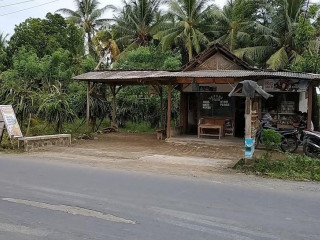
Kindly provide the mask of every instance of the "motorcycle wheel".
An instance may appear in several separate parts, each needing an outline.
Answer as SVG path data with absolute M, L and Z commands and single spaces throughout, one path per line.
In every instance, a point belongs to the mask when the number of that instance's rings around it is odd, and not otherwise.
M 306 156 L 313 158 L 318 158 L 320 157 L 320 153 L 314 150 L 313 147 L 306 143 L 303 146 L 303 151 Z
M 292 137 L 286 137 L 288 138 L 284 138 L 281 142 L 280 147 L 283 152 L 285 152 L 292 153 L 296 151 L 299 145 L 297 139 Z

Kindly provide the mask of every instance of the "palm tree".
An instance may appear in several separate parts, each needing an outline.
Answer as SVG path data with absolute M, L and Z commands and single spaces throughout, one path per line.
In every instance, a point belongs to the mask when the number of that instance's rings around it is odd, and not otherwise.
M 232 52 L 241 46 L 250 44 L 251 40 L 251 36 L 250 31 L 255 20 L 258 15 L 256 15 L 259 5 L 259 1 L 253 0 L 229 0 L 222 10 L 215 8 L 211 10 L 214 21 L 214 25 L 212 27 L 213 31 L 212 32 L 216 38 L 215 42 L 219 42 L 229 47 Z
M 162 27 L 163 19 L 159 11 L 159 7 L 162 0 L 130 0 L 129 2 L 125 2 L 125 5 L 122 10 L 119 17 L 116 18 L 116 24 L 114 27 L 117 37 L 117 41 L 121 46 L 127 50 L 133 49 L 139 46 L 144 46 L 148 45 L 153 38 L 153 36 Z
M 78 26 L 81 27 L 86 35 L 87 46 L 86 47 L 86 52 L 91 51 L 92 38 L 97 30 L 105 25 L 113 19 L 101 18 L 106 11 L 110 9 L 115 10 L 116 8 L 112 5 L 107 5 L 98 9 L 100 2 L 96 0 L 74 0 L 77 9 L 74 11 L 69 9 L 63 8 L 56 11 L 68 15 L 69 20 Z
M 169 0 L 169 15 L 173 16 L 175 20 L 171 27 L 165 30 L 161 31 L 154 36 L 155 38 L 160 40 L 162 44 L 164 50 L 166 50 L 170 47 L 182 41 L 188 53 L 189 59 L 190 61 L 193 57 L 193 52 L 199 53 L 202 47 L 209 43 L 210 41 L 208 37 L 210 34 L 210 30 L 212 26 L 212 19 L 210 15 L 210 8 L 208 5 L 209 0 Z
M 255 29 L 256 33 L 255 42 L 256 42 L 255 46 L 239 49 L 235 51 L 236 55 L 243 58 L 247 57 L 248 58 L 255 59 L 262 62 L 266 62 L 268 68 L 270 69 L 277 70 L 286 68 L 289 64 L 294 62 L 299 57 L 300 51 L 299 47 L 295 44 L 294 40 L 300 15 L 301 15 L 306 0 L 280 0 L 275 8 L 276 10 L 270 26 L 263 26 L 257 23 Z
M 103 61 L 105 61 L 108 54 L 109 55 L 110 53 L 110 58 L 111 62 L 113 62 L 118 59 L 118 57 L 120 53 L 120 51 L 116 42 L 114 39 L 113 33 L 114 32 L 105 30 L 101 30 L 94 36 L 93 40 L 93 44 L 97 53 L 97 54 L 100 58 L 100 60 L 98 64 L 95 69 L 98 70 Z

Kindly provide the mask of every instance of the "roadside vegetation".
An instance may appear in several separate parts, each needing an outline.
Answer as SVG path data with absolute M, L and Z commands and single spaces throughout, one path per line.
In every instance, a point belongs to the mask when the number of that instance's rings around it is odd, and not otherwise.
M 29 18 L 15 27 L 14 33 L 10 36 L 0 31 L 0 104 L 12 104 L 24 134 L 31 135 L 62 133 L 82 134 L 85 130 L 84 123 L 86 108 L 86 84 L 71 80 L 73 76 L 95 70 L 119 69 L 124 70 L 144 69 L 155 70 L 178 70 L 193 57 L 213 43 L 223 43 L 235 54 L 255 66 L 276 70 L 287 69 L 320 73 L 320 56 L 319 47 L 320 27 L 319 6 L 304 0 L 229 0 L 222 10 L 208 0 L 172 0 L 168 1 L 156 0 L 126 0 L 122 9 L 117 9 L 113 6 L 96 0 L 81 1 L 77 0 L 73 9 L 61 9 L 54 13 L 48 13 L 44 19 Z M 165 116 L 160 115 L 165 111 L 166 93 L 165 87 L 161 94 L 146 86 L 120 87 L 116 99 L 116 122 L 120 128 L 137 131 L 148 132 L 164 126 Z M 90 111 L 91 132 L 96 132 L 112 121 L 112 87 L 98 84 L 91 95 L 90 104 Z M 179 91 L 173 91 L 173 125 L 178 124 L 179 114 Z M 106 19 L 106 13 L 114 17 Z
M 250 164 L 245 164 L 243 160 L 237 164 L 235 168 L 241 171 L 248 173 L 252 173 L 261 176 L 265 176 L 275 178 L 287 179 L 294 180 L 305 180 L 320 181 L 320 160 L 311 158 L 297 154 L 286 154 L 285 156 L 271 159 L 265 155 L 253 160 Z
M 255 174 L 261 176 L 276 178 L 295 180 L 303 180 L 320 181 L 320 159 L 310 158 L 306 156 L 298 154 L 285 154 L 279 151 L 279 147 L 281 140 L 281 135 L 273 130 L 268 129 L 263 131 L 263 140 L 265 147 L 265 152 L 261 155 L 253 158 L 253 159 L 245 161 L 246 160 L 240 160 L 234 167 L 236 170 L 251 174 Z

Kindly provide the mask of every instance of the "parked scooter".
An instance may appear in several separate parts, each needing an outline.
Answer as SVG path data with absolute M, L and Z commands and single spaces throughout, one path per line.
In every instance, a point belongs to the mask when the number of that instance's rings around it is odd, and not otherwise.
M 320 158 L 320 132 L 309 131 L 305 130 L 304 132 L 303 130 L 304 135 L 303 146 L 303 151 L 306 156 L 314 158 Z
M 266 124 L 264 123 L 260 123 L 259 128 L 257 131 L 255 141 L 255 147 L 257 148 L 259 144 L 263 144 L 261 135 L 264 129 L 271 129 L 281 134 L 282 136 L 281 142 L 280 145 L 280 149 L 284 152 L 292 153 L 296 151 L 299 145 L 299 131 L 296 129 L 284 130 L 280 130 L 276 128 L 263 126 Z

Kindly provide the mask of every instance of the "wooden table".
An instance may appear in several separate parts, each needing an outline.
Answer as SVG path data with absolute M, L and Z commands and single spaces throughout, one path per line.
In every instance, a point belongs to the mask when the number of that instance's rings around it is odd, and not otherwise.
M 219 137 L 219 139 L 221 138 L 223 131 L 223 126 L 219 125 L 203 124 L 199 124 L 198 127 L 198 138 L 200 138 L 202 136 L 208 136 Z M 207 134 L 202 131 L 205 129 L 211 129 L 218 130 L 218 134 L 214 134 L 210 133 L 209 135 L 207 132 Z

